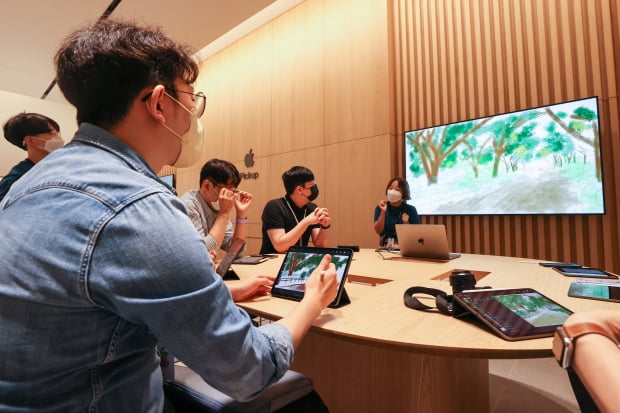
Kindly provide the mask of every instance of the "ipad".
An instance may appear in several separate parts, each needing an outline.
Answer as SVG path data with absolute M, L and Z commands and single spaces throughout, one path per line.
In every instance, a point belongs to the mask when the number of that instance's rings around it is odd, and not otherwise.
M 250 265 L 254 265 L 267 261 L 268 259 L 267 257 L 259 256 L 245 256 L 243 257 L 238 257 L 234 259 L 232 263 L 235 264 Z
M 335 308 L 348 303 L 349 300 L 344 289 L 346 278 L 353 255 L 353 250 L 345 248 L 327 248 L 305 247 L 294 246 L 289 248 L 286 254 L 271 291 L 272 296 L 300 301 L 303 298 L 305 290 L 305 284 L 308 278 L 318 265 L 325 254 L 330 254 L 337 271 L 338 287 L 337 293 L 333 300 L 327 307 Z
M 572 277 L 593 278 L 598 278 L 617 279 L 617 276 L 602 270 L 594 268 L 578 267 L 551 267 L 555 270 L 559 272 L 563 275 Z
M 570 267 L 574 268 L 579 267 L 583 267 L 579 264 L 573 263 L 552 262 L 539 262 L 539 265 L 545 267 Z
M 556 328 L 564 323 L 571 313 L 573 312 L 531 288 L 520 288 L 516 289 L 491 289 L 469 290 L 453 294 L 456 302 L 473 314 L 488 326 L 498 335 L 504 339 L 512 341 L 552 336 Z
M 571 283 L 568 293 L 568 296 L 574 297 L 591 299 L 614 302 L 620 302 L 620 286 L 616 285 L 612 285 L 583 283 Z

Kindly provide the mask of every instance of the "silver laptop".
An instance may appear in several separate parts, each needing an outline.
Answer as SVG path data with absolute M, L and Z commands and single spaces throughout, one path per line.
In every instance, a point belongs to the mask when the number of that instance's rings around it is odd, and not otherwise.
M 395 224 L 401 256 L 406 257 L 448 260 L 457 258 L 461 255 L 457 253 L 451 253 L 449 249 L 446 230 L 444 225 L 420 224 Z

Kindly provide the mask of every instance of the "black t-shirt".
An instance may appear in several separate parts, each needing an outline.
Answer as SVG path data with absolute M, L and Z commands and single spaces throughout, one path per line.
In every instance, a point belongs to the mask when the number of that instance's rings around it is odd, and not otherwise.
M 277 253 L 267 233 L 267 230 L 281 228 L 287 233 L 291 230 L 300 222 L 317 208 L 317 205 L 311 202 L 300 208 L 287 196 L 275 199 L 270 201 L 265 205 L 262 216 L 262 244 L 260 254 L 270 254 Z M 311 235 L 312 229 L 320 227 L 320 223 L 308 227 L 296 245 L 307 246 Z

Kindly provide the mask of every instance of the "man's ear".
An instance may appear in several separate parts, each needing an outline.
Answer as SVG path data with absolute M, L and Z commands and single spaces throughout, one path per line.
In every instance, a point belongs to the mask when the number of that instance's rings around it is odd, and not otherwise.
M 28 135 L 24 137 L 23 142 L 23 147 L 24 149 L 28 149 L 28 146 L 32 144 L 33 143 L 33 139 L 38 139 L 34 136 Z
M 162 85 L 158 85 L 153 88 L 151 93 L 145 102 L 148 111 L 151 116 L 159 122 L 166 123 L 165 108 L 166 106 L 164 101 L 165 99 L 165 87 Z
M 200 186 L 200 189 L 207 190 L 209 189 L 210 181 L 208 179 L 204 179 L 206 180 L 203 180 Z

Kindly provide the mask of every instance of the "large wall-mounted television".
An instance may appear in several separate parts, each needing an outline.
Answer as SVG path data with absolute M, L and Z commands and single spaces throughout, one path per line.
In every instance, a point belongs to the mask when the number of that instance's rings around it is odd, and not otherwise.
M 605 214 L 598 103 L 597 96 L 583 99 L 411 131 L 404 133 L 404 157 L 405 177 L 410 185 L 413 203 L 421 215 L 592 214 Z

